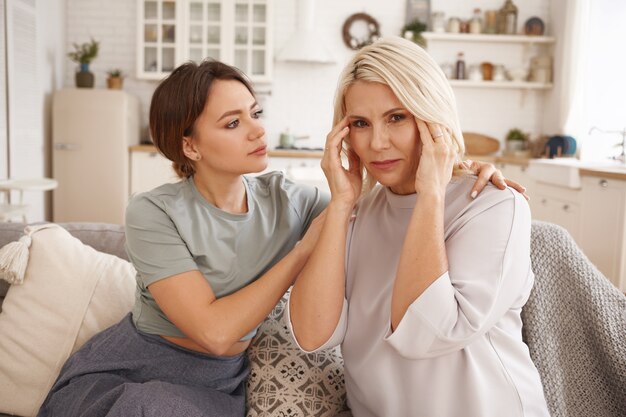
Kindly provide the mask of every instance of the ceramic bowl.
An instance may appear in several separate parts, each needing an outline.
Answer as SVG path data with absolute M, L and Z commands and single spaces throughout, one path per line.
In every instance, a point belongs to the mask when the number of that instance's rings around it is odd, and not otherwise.
M 524 68 L 516 68 L 508 70 L 508 74 L 509 78 L 513 81 L 521 82 L 526 80 L 528 75 L 528 71 Z

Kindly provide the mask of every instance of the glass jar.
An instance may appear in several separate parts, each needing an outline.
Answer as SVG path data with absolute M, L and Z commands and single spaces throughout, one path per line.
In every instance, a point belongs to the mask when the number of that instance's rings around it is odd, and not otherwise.
M 483 29 L 483 25 L 481 15 L 481 9 L 479 8 L 475 8 L 473 13 L 473 17 L 471 19 L 469 23 L 469 33 L 475 34 L 479 34 L 482 33 Z
M 460 27 L 461 23 L 460 19 L 455 17 L 451 17 L 448 21 L 447 30 L 447 32 L 452 33 L 460 33 Z
M 498 11 L 494 10 L 489 10 L 485 11 L 485 19 L 483 32 L 487 34 L 496 34 L 497 32 L 497 21 Z
M 431 14 L 431 19 L 432 31 L 436 33 L 441 33 L 445 32 L 445 16 L 443 12 L 435 12 Z

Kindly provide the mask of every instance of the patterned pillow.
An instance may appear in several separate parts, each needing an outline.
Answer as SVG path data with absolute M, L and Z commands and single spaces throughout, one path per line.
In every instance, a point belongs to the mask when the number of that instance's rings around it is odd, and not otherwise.
M 247 417 L 332 417 L 347 409 L 343 375 L 343 361 L 339 347 L 312 354 L 303 353 L 295 344 L 283 320 L 283 311 L 287 299 L 285 295 L 262 325 L 248 352 L 251 365 L 251 372 L 247 387 Z

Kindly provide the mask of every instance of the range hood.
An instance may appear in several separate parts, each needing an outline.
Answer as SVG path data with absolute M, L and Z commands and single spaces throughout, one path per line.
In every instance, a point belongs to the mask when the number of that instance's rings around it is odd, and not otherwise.
M 334 63 L 335 60 L 328 48 L 324 45 L 315 29 L 315 0 L 297 0 L 297 23 L 295 32 L 276 56 L 278 61 L 291 62 L 316 63 Z

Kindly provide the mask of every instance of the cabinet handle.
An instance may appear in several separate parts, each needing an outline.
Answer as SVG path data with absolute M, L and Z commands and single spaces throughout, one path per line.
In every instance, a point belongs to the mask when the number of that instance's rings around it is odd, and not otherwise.
M 569 212 L 570 210 L 570 206 L 567 204 L 566 203 L 563 207 L 563 209 L 565 212 Z
M 158 156 L 158 153 L 156 152 L 149 152 L 149 157 L 154 158 Z
M 522 172 L 526 172 L 527 168 L 526 166 L 521 166 L 521 170 Z
M 546 205 L 547 203 L 547 199 L 543 198 L 541 201 L 541 204 Z
M 599 185 L 604 188 L 608 187 L 608 181 L 604 179 L 603 179 L 599 181 Z
M 79 144 L 69 143 L 55 143 L 53 147 L 55 151 L 56 150 L 59 150 L 76 151 L 81 149 L 81 146 Z

